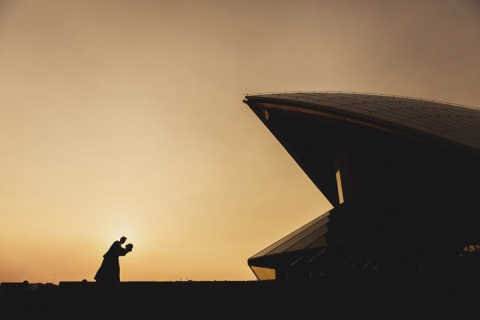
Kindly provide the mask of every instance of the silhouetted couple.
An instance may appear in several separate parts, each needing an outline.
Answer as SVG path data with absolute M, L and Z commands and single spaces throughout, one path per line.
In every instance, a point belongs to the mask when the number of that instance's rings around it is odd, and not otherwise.
M 115 241 L 105 255 L 102 263 L 94 278 L 98 282 L 110 282 L 108 283 L 116 282 L 120 282 L 120 273 L 119 256 L 125 256 L 129 252 L 131 252 L 133 248 L 133 244 L 127 244 L 124 249 L 122 246 L 125 242 L 127 238 L 123 236 L 119 241 Z

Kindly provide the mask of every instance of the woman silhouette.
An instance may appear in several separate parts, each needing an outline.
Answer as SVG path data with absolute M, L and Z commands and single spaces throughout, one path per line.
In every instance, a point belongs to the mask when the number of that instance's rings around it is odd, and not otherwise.
M 94 278 L 98 282 L 120 282 L 120 275 L 119 256 L 124 256 L 133 249 L 133 244 L 128 244 L 124 249 L 121 244 L 125 243 L 127 237 L 122 237 L 119 241 L 115 241 L 104 255 L 104 258 L 102 263 Z

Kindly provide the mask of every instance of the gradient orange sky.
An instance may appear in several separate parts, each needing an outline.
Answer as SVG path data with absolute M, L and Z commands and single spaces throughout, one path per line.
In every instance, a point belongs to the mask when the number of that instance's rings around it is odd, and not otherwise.
M 473 0 L 283 1 L 113 0 L 0 0 L 0 281 L 50 282 L 92 280 L 110 244 L 124 234 L 135 246 L 133 252 L 120 259 L 123 281 L 218 280 L 254 280 L 246 259 L 329 209 L 330 204 L 242 100 L 247 93 L 290 91 L 350 91 L 406 95 L 480 107 L 480 2 Z

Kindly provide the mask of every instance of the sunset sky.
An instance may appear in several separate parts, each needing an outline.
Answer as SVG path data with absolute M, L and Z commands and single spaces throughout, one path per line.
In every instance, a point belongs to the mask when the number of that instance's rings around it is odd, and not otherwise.
M 376 1 L 204 0 L 0 0 L 0 282 L 14 281 L 45 282 L 92 280 L 111 242 L 125 235 L 134 246 L 133 252 L 120 259 L 122 281 L 227 280 L 254 280 L 246 259 L 331 208 L 329 203 L 243 101 L 245 94 L 290 91 L 348 91 L 404 95 L 480 107 L 480 1 L 472 0 L 380 0 Z

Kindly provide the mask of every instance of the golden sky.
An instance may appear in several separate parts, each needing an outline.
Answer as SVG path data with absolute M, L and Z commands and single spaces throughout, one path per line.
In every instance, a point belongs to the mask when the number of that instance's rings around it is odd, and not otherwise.
M 290 91 L 349 91 L 405 95 L 480 107 L 480 3 L 474 0 L 333 1 L 309 0 L 222 1 L 176 0 L 0 0 L 0 282 L 13 281 L 47 282 L 92 280 L 110 244 L 125 234 L 135 246 L 133 252 L 120 259 L 123 281 L 218 280 L 254 280 L 246 259 L 328 210 L 330 204 L 242 100 L 247 93 Z

